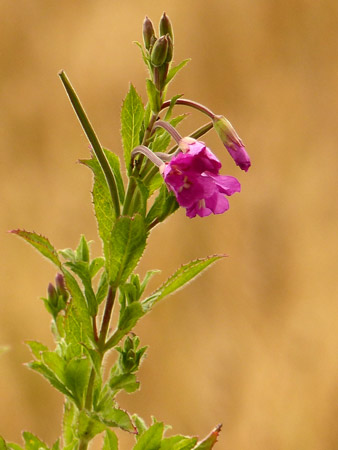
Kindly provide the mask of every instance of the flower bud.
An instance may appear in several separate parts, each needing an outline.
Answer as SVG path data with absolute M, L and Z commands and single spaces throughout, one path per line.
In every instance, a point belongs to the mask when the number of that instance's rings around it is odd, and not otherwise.
M 167 37 L 168 41 L 168 47 L 167 54 L 165 62 L 168 63 L 172 61 L 173 57 L 173 43 L 172 39 L 168 33 Z
M 229 121 L 223 116 L 219 115 L 215 115 L 213 119 L 213 124 L 215 129 L 218 134 L 224 145 L 235 162 L 242 170 L 247 171 L 251 165 L 250 157 L 246 151 L 244 145 Z
M 68 299 L 69 295 L 66 289 L 64 277 L 61 273 L 58 273 L 55 278 L 57 293 L 62 296 L 63 300 L 65 300 L 66 301 Z
M 164 64 L 166 60 L 168 49 L 168 41 L 167 36 L 161 36 L 155 43 L 152 50 L 151 55 L 151 62 L 153 66 L 158 67 Z
M 169 18 L 166 14 L 165 12 L 164 12 L 160 20 L 159 28 L 160 34 L 160 36 L 166 35 L 168 33 L 172 41 L 174 40 L 173 31 L 170 19 Z
M 58 302 L 58 295 L 56 290 L 53 284 L 51 283 L 48 284 L 47 292 L 48 296 L 48 300 L 51 305 L 56 306 Z
M 143 38 L 145 47 L 148 51 L 151 46 L 155 38 L 155 34 L 153 25 L 151 20 L 146 16 L 143 23 Z

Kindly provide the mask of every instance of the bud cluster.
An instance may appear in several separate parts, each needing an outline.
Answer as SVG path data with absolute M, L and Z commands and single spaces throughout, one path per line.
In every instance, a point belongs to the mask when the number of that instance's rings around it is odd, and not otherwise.
M 68 298 L 69 298 L 69 294 L 66 289 L 64 277 L 61 273 L 58 273 L 55 278 L 55 286 L 50 282 L 47 289 L 47 298 L 43 298 L 44 303 L 47 310 L 53 317 L 55 320 L 60 311 L 65 309 Z
M 143 38 L 144 44 L 147 54 L 147 58 L 150 71 L 156 87 L 161 93 L 165 85 L 166 76 L 167 76 L 170 64 L 173 58 L 173 45 L 174 39 L 172 25 L 168 16 L 164 12 L 160 20 L 159 27 L 159 37 L 156 36 L 152 21 L 147 16 L 145 19 L 143 25 Z

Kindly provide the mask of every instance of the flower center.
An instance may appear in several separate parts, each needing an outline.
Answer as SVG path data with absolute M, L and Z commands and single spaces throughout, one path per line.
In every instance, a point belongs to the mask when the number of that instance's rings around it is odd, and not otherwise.
M 181 193 L 183 189 L 189 189 L 192 184 L 189 180 L 187 176 L 185 176 L 183 180 L 183 184 L 178 190 L 179 193 Z

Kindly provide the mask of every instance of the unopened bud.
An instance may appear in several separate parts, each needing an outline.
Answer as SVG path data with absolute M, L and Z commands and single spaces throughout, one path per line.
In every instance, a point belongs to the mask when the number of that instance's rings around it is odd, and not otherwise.
M 168 47 L 167 54 L 165 62 L 168 63 L 172 61 L 173 57 L 173 43 L 172 39 L 168 33 L 167 37 L 168 41 Z
M 146 49 L 149 50 L 155 39 L 155 34 L 153 25 L 151 20 L 146 16 L 143 23 L 143 36 L 144 44 Z
M 166 13 L 164 12 L 160 20 L 159 28 L 160 32 L 160 36 L 167 35 L 168 33 L 173 42 L 174 39 L 172 25 L 170 20 Z
M 155 43 L 152 50 L 151 55 L 151 62 L 153 66 L 158 67 L 164 64 L 166 60 L 168 49 L 168 41 L 167 36 L 161 36 Z
M 247 171 L 251 165 L 250 157 L 246 151 L 243 143 L 237 134 L 235 130 L 229 121 L 223 116 L 219 115 L 215 115 L 213 119 L 213 124 L 215 129 L 218 134 L 224 145 L 235 162 L 242 170 Z
M 51 304 L 55 305 L 57 304 L 58 296 L 55 288 L 53 284 L 49 282 L 47 290 L 48 295 L 48 299 L 51 303 Z
M 69 296 L 69 295 L 66 289 L 64 277 L 61 273 L 57 273 L 56 277 L 55 278 L 56 287 L 58 294 L 62 296 L 64 300 L 67 300 Z

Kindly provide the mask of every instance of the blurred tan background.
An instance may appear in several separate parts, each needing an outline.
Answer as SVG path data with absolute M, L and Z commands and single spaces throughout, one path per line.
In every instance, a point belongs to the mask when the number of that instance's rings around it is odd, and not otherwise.
M 30 430 L 51 444 L 59 434 L 63 400 L 43 379 L 22 365 L 31 359 L 23 340 L 35 339 L 51 345 L 48 316 L 39 298 L 55 275 L 54 268 L 20 240 L 5 231 L 20 227 L 47 235 L 57 248 L 75 247 L 81 232 L 94 241 L 93 254 L 101 251 L 90 200 L 91 174 L 75 162 L 88 156 L 87 143 L 56 74 L 64 68 L 80 96 L 103 144 L 121 156 L 119 115 L 122 100 L 131 80 L 145 100 L 145 69 L 134 40 L 141 40 L 141 25 L 146 14 L 157 24 L 164 9 L 174 23 L 177 61 L 189 57 L 193 59 L 170 90 L 201 102 L 230 119 L 245 142 L 254 164 L 246 175 L 234 165 L 213 132 L 204 138 L 222 160 L 224 173 L 239 177 L 243 192 L 230 199 L 231 208 L 225 215 L 191 220 L 180 210 L 167 223 L 154 230 L 139 272 L 158 267 L 163 273 L 153 279 L 153 289 L 183 262 L 220 251 L 231 255 L 184 290 L 157 307 L 137 328 L 143 344 L 151 346 L 140 374 L 142 389 L 135 396 L 119 396 L 120 406 L 142 415 L 149 423 L 151 415 L 173 426 L 173 432 L 202 436 L 221 421 L 223 426 L 219 450 L 336 450 L 338 446 L 338 334 L 337 271 L 338 219 L 337 194 L 338 137 L 337 126 L 338 98 L 338 4 L 336 0 L 242 0 L 130 1 L 0 0 L 0 70 L 1 214 L 0 218 L 1 260 L 0 345 L 10 345 L 10 350 L 0 357 L 0 434 L 19 443 L 21 430 Z M 194 113 L 181 128 L 183 134 L 204 123 L 205 118 Z M 131 436 L 120 435 L 121 449 L 131 449 Z

